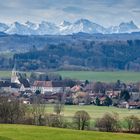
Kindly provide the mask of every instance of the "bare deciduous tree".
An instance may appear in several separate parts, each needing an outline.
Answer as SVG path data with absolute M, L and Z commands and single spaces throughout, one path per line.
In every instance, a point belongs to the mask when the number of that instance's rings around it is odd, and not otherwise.
M 74 123 L 76 126 L 78 130 L 84 130 L 84 129 L 89 127 L 90 122 L 90 118 L 89 114 L 85 111 L 77 111 L 75 114 L 73 119 Z
M 125 118 L 125 123 L 126 121 L 128 131 L 131 132 L 140 133 L 140 119 L 133 115 L 130 116 Z
M 21 102 L 17 99 L 15 99 L 5 96 L 0 96 L 0 121 L 3 123 L 22 123 L 23 120 L 25 116 L 26 110 L 26 106 L 20 103 Z
M 48 114 L 46 117 L 46 124 L 51 127 L 63 127 L 63 120 L 64 122 L 63 116 L 55 114 Z
M 96 121 L 95 127 L 96 127 L 101 131 L 105 131 L 110 132 L 117 131 L 119 127 L 118 118 L 116 114 L 113 115 L 108 113 L 106 114 L 101 118 L 98 118 Z
M 33 115 L 34 120 L 34 124 L 37 125 L 44 125 L 45 111 L 46 105 L 44 101 L 45 100 L 41 100 L 43 99 L 38 95 L 38 96 L 33 97 L 33 102 L 31 110 Z
M 60 115 L 64 108 L 65 100 L 65 93 L 64 92 L 62 93 L 58 93 L 58 98 L 54 107 L 54 112 L 58 115 Z

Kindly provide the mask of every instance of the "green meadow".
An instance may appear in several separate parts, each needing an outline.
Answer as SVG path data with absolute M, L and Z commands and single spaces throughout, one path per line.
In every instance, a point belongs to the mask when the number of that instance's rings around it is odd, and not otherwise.
M 57 71 L 52 73 L 56 73 L 60 74 L 63 78 L 70 78 L 80 80 L 98 81 L 107 82 L 117 82 L 115 81 L 120 80 L 124 82 L 140 82 L 140 72 L 136 72 L 122 71 L 106 71 L 102 72 L 92 71 Z M 2 77 L 4 77 L 2 78 L 7 77 L 7 78 L 11 76 L 11 71 L 0 71 L 0 78 Z M 27 72 L 28 77 L 30 74 L 30 72 Z
M 140 110 L 136 109 L 131 109 L 131 110 L 123 108 L 109 107 L 102 106 L 86 105 L 82 106 L 76 105 L 65 105 L 63 110 L 62 113 L 64 116 L 69 118 L 70 116 L 70 118 L 74 116 L 75 112 L 79 111 L 80 110 L 84 110 L 88 112 L 92 120 L 93 119 L 99 118 L 101 117 L 106 113 L 117 113 L 119 118 L 122 119 L 125 117 L 132 115 L 136 115 L 134 116 L 140 117 Z M 54 109 L 54 106 L 52 105 L 46 105 L 46 112 L 49 113 L 53 113 Z
M 136 72 L 120 71 L 106 71 L 102 72 L 101 70 L 101 72 L 93 71 L 58 71 L 59 74 L 63 76 L 61 77 L 70 78 L 82 80 L 98 81 L 107 82 L 117 82 L 115 81 L 120 80 L 124 82 L 136 82 L 140 81 L 140 72 Z
M 0 71 L 0 78 L 9 78 L 11 75 L 11 71 Z
M 0 124 L 0 140 L 138 140 L 140 139 L 140 135 L 133 134 L 117 133 L 98 132 L 92 131 L 82 131 L 62 129 L 56 128 L 50 128 L 43 126 L 39 126 L 21 125 L 14 125 L 4 124 Z
M 2 70 L 4 71 L 0 71 L 0 78 L 10 78 L 11 76 L 11 71 L 6 71 Z M 26 72 L 27 76 L 30 76 L 30 72 Z

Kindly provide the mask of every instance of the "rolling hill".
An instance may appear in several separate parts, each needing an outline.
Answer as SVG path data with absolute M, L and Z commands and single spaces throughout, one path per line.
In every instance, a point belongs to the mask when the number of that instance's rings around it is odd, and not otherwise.
M 140 139 L 140 135 L 131 134 L 115 133 L 92 132 L 86 131 L 67 130 L 65 129 L 51 128 L 39 126 L 35 126 L 17 125 L 13 125 L 1 124 L 0 127 L 0 140 L 67 140 L 65 139 L 70 140 L 138 140 Z
M 13 64 L 15 59 L 18 60 L 18 67 L 22 70 L 45 70 L 49 69 L 62 70 L 127 70 L 140 71 L 140 33 L 122 34 L 111 34 L 113 35 L 108 34 L 104 35 L 105 34 L 94 34 L 94 35 L 83 33 L 77 33 L 79 34 L 67 35 L 45 35 L 41 36 L 35 35 L 36 36 L 6 35 L 7 34 L 0 35 L 0 53 L 8 53 L 8 54 L 12 53 L 14 57 L 10 58 L 4 57 L 4 55 L 0 55 L 0 69 L 13 69 Z

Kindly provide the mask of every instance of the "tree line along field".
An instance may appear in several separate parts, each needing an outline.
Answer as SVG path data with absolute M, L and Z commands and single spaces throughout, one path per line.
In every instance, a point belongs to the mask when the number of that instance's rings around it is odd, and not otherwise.
M 18 125 L 0 124 L 0 140 L 67 140 L 65 139 L 70 140 L 138 140 L 140 139 L 140 135 L 133 134 L 119 133 L 107 133 L 107 132 L 83 131 L 71 130 L 56 128 L 50 128 L 43 126 Z
M 140 72 L 136 72 L 122 71 L 116 71 L 112 72 L 108 71 L 101 72 L 93 71 L 58 71 L 53 73 L 57 73 L 59 74 L 64 78 L 68 78 L 80 80 L 98 81 L 105 82 L 117 82 L 115 81 L 120 80 L 124 82 L 139 82 L 140 80 Z M 3 77 L 3 78 L 6 77 L 10 77 L 11 75 L 11 71 L 0 71 L 0 78 Z M 27 72 L 27 75 L 30 76 L 30 72 Z

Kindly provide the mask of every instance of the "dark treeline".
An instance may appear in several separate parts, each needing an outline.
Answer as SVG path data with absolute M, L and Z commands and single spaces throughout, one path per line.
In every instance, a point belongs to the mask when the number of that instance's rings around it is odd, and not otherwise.
M 81 42 L 76 43 L 72 43 L 66 44 L 68 43 L 52 44 L 46 45 L 42 50 L 38 50 L 35 48 L 26 53 L 22 53 L 16 54 L 14 55 L 14 59 L 16 59 L 18 64 L 18 67 L 22 70 L 33 70 L 54 69 L 61 70 L 59 69 L 68 70 L 132 70 L 139 71 L 140 69 L 140 40 L 115 41 L 85 41 L 81 40 Z
M 109 35 L 97 34 L 91 35 L 82 33 L 78 33 L 78 34 L 62 36 L 51 36 L 47 35 L 41 36 L 31 36 L 9 35 L 0 35 L 0 69 L 12 69 L 16 58 L 18 68 L 22 70 L 35 70 L 56 69 L 80 70 L 93 70 L 97 69 L 102 70 L 131 70 L 140 71 L 140 33 L 122 34 L 115 34 Z M 8 53 L 9 54 L 4 55 L 2 54 Z

